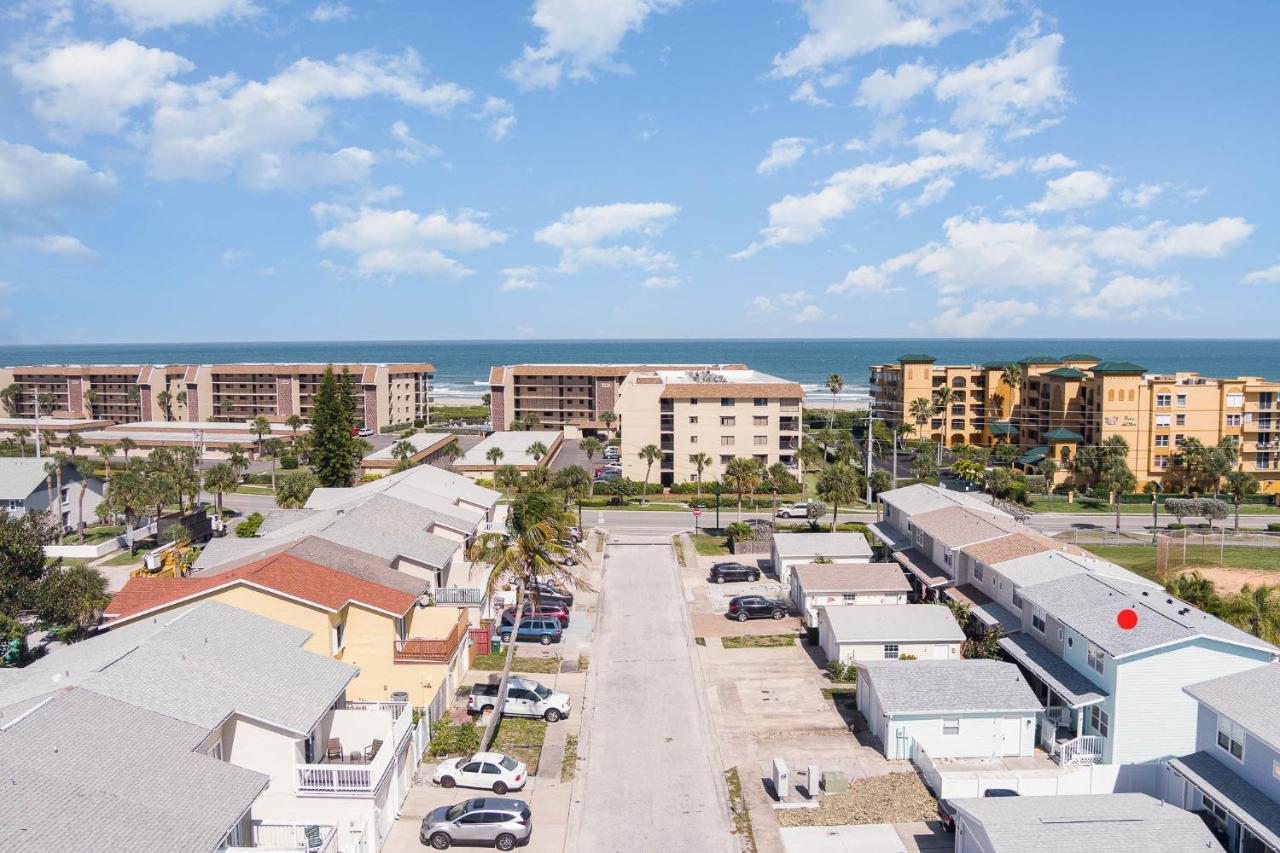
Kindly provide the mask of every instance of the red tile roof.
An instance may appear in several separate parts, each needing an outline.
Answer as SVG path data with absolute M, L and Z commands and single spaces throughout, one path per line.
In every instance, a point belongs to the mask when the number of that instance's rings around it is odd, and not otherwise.
M 242 583 L 254 585 L 334 611 L 352 602 L 401 616 L 412 608 L 418 599 L 413 595 L 308 561 L 286 553 L 274 555 L 231 570 L 207 577 L 171 578 L 133 578 L 115 595 L 105 614 L 115 622 L 209 591 Z

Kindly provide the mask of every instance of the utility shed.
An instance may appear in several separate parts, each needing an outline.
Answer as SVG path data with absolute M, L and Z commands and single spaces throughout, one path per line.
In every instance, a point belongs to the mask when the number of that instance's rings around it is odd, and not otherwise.
M 853 607 L 844 605 L 819 607 L 817 613 L 819 642 L 828 660 L 838 660 L 846 664 L 855 662 L 893 660 L 909 655 L 919 660 L 958 659 L 965 635 L 947 606 L 926 604 L 879 604 Z
M 790 593 L 792 607 L 801 614 L 806 628 L 816 628 L 818 609 L 825 606 L 891 604 L 907 604 L 911 587 L 898 563 L 833 563 L 829 564 L 806 564 L 793 567 Z
M 870 563 L 872 559 L 872 549 L 865 535 L 859 532 L 807 532 L 801 533 L 779 532 L 773 535 L 770 557 L 775 574 L 784 583 L 790 583 L 791 570 L 794 566 L 813 563 L 816 558 L 822 557 L 833 563 Z

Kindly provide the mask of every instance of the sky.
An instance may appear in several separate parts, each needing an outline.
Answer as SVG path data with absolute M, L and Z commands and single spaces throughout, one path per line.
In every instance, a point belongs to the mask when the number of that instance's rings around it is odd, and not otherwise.
M 913 0 L 11 0 L 0 7 L 0 341 L 30 343 L 173 341 L 730 337 L 1276 337 L 1280 312 L 1280 85 L 1280 5 L 1264 2 L 1206 4 Z

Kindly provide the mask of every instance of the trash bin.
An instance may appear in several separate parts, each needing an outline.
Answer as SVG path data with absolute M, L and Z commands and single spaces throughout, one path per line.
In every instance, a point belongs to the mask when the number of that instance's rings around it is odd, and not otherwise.
M 490 654 L 497 654 L 501 652 L 502 640 L 497 634 L 491 636 L 490 641 Z

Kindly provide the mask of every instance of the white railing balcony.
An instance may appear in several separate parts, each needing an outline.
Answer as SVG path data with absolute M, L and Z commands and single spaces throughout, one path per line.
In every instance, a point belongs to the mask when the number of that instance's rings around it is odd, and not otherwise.
M 251 826 L 250 837 L 247 844 L 225 847 L 226 853 L 240 853 L 247 850 L 256 853 L 293 853 L 300 850 L 309 853 L 333 853 L 336 849 L 336 827 L 329 825 L 274 824 L 254 822 Z
M 468 587 L 441 587 L 431 591 L 430 595 L 437 605 L 472 606 L 478 606 L 483 604 L 485 598 L 484 589 Z
M 368 797 L 375 794 L 413 728 L 413 714 L 406 702 L 350 702 L 332 713 L 332 727 L 328 735 L 337 742 L 337 754 L 329 758 L 327 742 L 319 744 L 326 756 L 321 762 L 295 765 L 297 792 L 305 796 L 335 796 Z
M 1103 754 L 1105 738 L 1094 735 L 1082 735 L 1060 744 L 1058 749 L 1059 761 L 1063 766 L 1082 766 L 1103 763 Z
M 342 763 L 302 764 L 296 765 L 297 789 L 300 795 L 370 797 L 374 795 L 391 764 L 394 751 L 391 745 L 383 743 L 369 763 Z
M 387 712 L 391 714 L 392 720 L 392 738 L 390 743 L 398 748 L 412 728 L 413 723 L 412 719 L 413 713 L 407 703 L 387 701 L 376 702 L 348 701 L 343 708 L 347 710 L 359 710 L 375 712 Z

